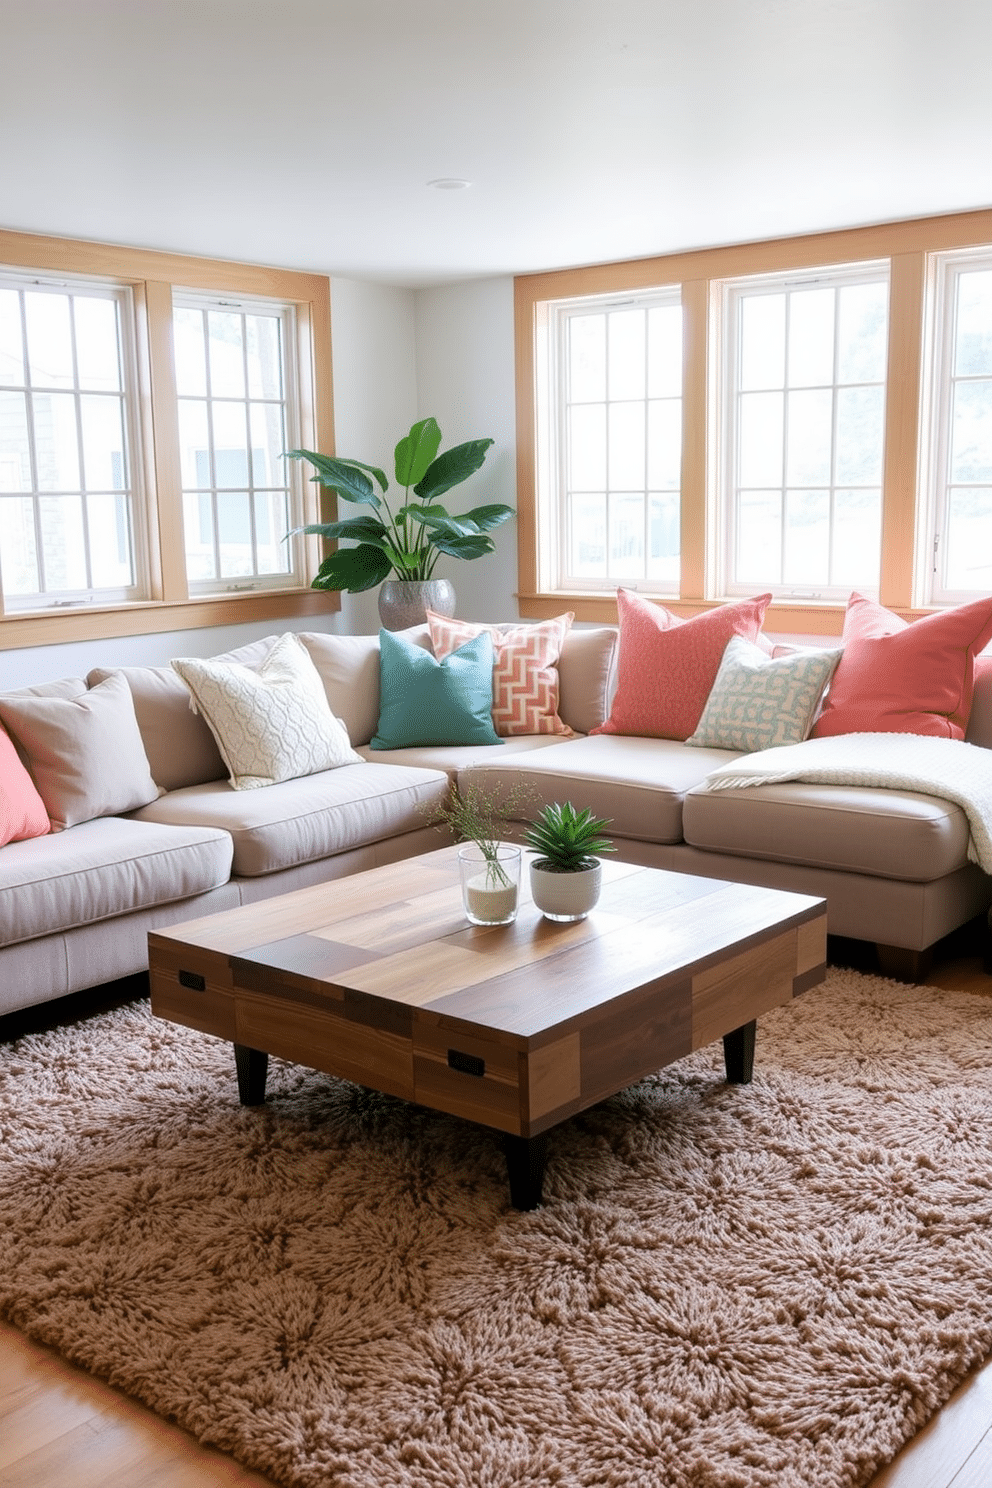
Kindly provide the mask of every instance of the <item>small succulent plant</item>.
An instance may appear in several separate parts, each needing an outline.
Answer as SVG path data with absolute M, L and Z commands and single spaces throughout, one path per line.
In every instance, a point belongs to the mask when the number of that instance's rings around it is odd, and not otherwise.
M 539 854 L 534 866 L 553 872 L 566 873 L 578 872 L 593 867 L 599 854 L 616 851 L 610 840 L 599 835 L 609 823 L 606 819 L 594 818 L 590 807 L 577 812 L 571 802 L 547 804 L 524 835 L 525 844 Z

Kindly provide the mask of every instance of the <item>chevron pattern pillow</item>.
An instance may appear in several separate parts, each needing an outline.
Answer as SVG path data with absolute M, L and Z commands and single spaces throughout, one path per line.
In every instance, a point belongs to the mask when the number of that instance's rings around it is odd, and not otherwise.
M 280 635 L 257 671 L 237 662 L 192 658 L 174 659 L 171 664 L 190 690 L 195 707 L 210 725 L 235 790 L 253 789 L 362 761 L 351 747 L 346 729 L 329 708 L 321 679 L 305 648 L 294 633 Z
M 575 615 L 570 612 L 539 624 L 493 625 L 462 622 L 427 610 L 433 654 L 440 661 L 466 642 L 486 631 L 492 636 L 494 653 L 492 718 L 499 737 L 540 734 L 572 735 L 573 731 L 558 716 L 559 679 L 556 662 Z

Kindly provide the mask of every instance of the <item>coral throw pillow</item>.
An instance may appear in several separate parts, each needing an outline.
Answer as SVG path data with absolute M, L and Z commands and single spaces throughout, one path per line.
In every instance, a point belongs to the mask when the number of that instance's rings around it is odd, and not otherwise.
M 716 678 L 728 641 L 736 634 L 755 644 L 771 594 L 721 606 L 686 620 L 626 589 L 618 590 L 619 634 L 617 668 L 617 688 L 609 719 L 591 732 L 687 740 L 695 731 Z
M 972 703 L 976 655 L 992 640 L 992 599 L 985 598 L 949 611 L 938 612 L 909 623 L 877 603 L 855 592 L 850 597 L 843 630 L 844 649 L 822 712 L 813 730 L 814 737 L 864 732 L 909 733 L 963 739 Z
M 542 623 L 500 626 L 473 624 L 448 618 L 428 610 L 427 615 L 434 656 L 440 661 L 484 631 L 492 636 L 494 654 L 492 719 L 497 734 L 503 737 L 519 735 L 550 734 L 570 735 L 573 731 L 558 717 L 559 679 L 556 663 L 575 615 L 570 612 Z
M 0 730 L 0 846 L 14 841 L 41 836 L 50 831 L 50 821 L 41 798 L 7 734 Z

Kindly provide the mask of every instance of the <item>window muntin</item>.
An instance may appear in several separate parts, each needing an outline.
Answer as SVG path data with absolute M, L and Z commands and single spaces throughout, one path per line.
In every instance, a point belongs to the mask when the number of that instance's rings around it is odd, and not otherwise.
M 50 281 L 11 274 L 0 276 L 0 571 L 5 609 L 9 612 L 91 602 L 112 603 L 142 598 L 146 588 L 142 557 L 142 514 L 134 483 L 141 463 L 134 458 L 136 393 L 133 356 L 131 295 L 127 289 L 85 281 Z
M 537 413 L 544 426 L 543 446 L 550 452 L 540 499 L 551 541 L 546 546 L 550 587 L 591 591 L 613 589 L 619 584 L 670 594 L 678 591 L 679 571 L 682 386 L 682 312 L 678 287 L 641 295 L 558 303 L 551 306 L 547 395 Z
M 979 254 L 948 255 L 936 258 L 937 335 L 935 349 L 935 394 L 932 405 L 932 440 L 934 451 L 930 529 L 920 546 L 931 562 L 922 584 L 925 603 L 956 603 L 992 591 L 992 253 L 987 249 Z
M 877 594 L 881 554 L 882 477 L 888 330 L 888 273 L 883 263 L 815 271 L 807 276 L 767 276 L 729 282 L 724 287 L 725 336 L 723 343 L 726 416 L 724 456 L 722 592 L 733 595 L 767 587 L 780 597 L 842 601 L 854 586 Z
M 303 583 L 299 545 L 284 540 L 300 519 L 297 477 L 283 452 L 298 445 L 297 401 L 292 376 L 293 312 L 290 306 L 251 301 L 237 302 L 175 292 L 173 322 L 187 575 L 191 592 L 213 592 Z

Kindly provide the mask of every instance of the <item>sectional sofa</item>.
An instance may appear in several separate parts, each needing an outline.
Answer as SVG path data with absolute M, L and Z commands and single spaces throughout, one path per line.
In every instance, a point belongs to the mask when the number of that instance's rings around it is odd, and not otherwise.
M 658 867 L 824 895 L 832 933 L 876 942 L 892 971 L 912 974 L 919 952 L 984 910 L 992 898 L 992 880 L 968 858 L 969 824 L 960 807 L 938 796 L 912 791 L 790 782 L 748 790 L 706 791 L 702 782 L 741 751 L 690 746 L 672 740 L 591 732 L 609 715 L 617 631 L 613 628 L 571 628 L 557 661 L 558 716 L 571 733 L 515 735 L 496 748 L 485 745 L 371 749 L 379 712 L 379 637 L 305 633 L 299 637 L 357 754 L 341 766 L 253 790 L 233 790 L 213 735 L 171 667 L 100 668 L 87 675 L 0 695 L 0 718 L 35 776 L 45 775 L 49 816 L 63 808 L 70 824 L 62 830 L 0 846 L 0 1014 L 140 971 L 147 966 L 147 931 L 427 851 L 445 840 L 428 816 L 457 783 L 479 783 L 498 791 L 525 784 L 532 806 L 568 798 L 607 818 L 621 858 Z M 81 735 L 53 757 L 51 733 L 32 734 L 32 719 L 60 711 L 53 704 L 108 710 L 113 741 L 87 753 Z M 978 678 L 967 738 L 992 748 L 992 674 Z M 261 668 L 276 639 L 270 636 L 226 656 L 250 668 Z M 417 627 L 404 638 L 429 651 L 428 627 Z

